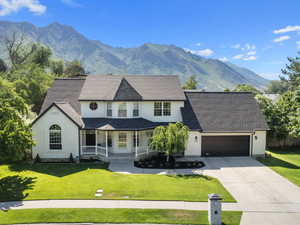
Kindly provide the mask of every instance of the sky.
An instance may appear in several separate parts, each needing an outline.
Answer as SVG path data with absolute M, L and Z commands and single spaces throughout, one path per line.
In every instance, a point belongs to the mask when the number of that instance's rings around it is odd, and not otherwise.
M 300 49 L 300 0 L 294 0 L 208 0 L 0 0 L 0 20 L 13 21 L 26 21 L 39 26 L 46 26 L 51 23 L 56 22 L 74 27 L 78 31 L 90 39 L 99 40 L 104 43 L 117 47 L 136 47 L 145 43 L 172 44 L 183 48 L 187 51 L 209 58 L 215 58 L 248 68 L 268 79 L 278 79 L 281 70 L 288 62 L 286 57 L 295 57 Z

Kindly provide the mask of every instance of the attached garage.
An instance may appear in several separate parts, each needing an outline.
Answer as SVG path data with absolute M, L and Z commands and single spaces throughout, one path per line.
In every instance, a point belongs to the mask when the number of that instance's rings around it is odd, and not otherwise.
M 202 142 L 201 146 L 202 152 L 202 156 L 249 156 L 250 152 L 250 135 L 242 135 L 240 136 L 202 136 Z

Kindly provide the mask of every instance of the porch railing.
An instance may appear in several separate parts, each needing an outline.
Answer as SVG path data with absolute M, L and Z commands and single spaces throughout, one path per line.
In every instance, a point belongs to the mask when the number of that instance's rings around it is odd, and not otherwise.
M 136 154 L 136 157 L 143 155 L 148 155 L 149 153 L 155 151 L 150 148 L 148 147 L 150 146 L 141 146 L 139 147 L 138 147 L 135 156 Z
M 100 155 L 105 157 L 109 156 L 107 155 L 107 151 L 106 147 L 98 146 L 81 146 L 81 154 L 84 155 Z

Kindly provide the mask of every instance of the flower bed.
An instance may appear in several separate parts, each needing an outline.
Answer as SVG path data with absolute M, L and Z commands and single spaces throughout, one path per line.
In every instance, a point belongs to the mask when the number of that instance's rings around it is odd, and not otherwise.
M 171 155 L 168 162 L 167 160 L 167 156 L 166 156 L 162 154 L 157 154 L 159 155 L 152 156 L 152 157 L 134 161 L 134 166 L 140 168 L 162 169 L 183 169 L 196 168 L 200 168 L 204 166 L 204 163 L 201 161 L 189 161 L 177 160 L 173 157 Z

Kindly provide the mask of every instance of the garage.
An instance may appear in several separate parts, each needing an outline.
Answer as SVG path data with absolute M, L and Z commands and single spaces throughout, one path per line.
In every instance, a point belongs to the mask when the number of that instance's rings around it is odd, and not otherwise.
M 246 135 L 242 136 L 202 136 L 202 142 L 201 146 L 202 150 L 202 156 L 249 156 L 250 148 L 250 137 L 249 135 Z

